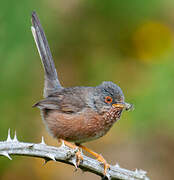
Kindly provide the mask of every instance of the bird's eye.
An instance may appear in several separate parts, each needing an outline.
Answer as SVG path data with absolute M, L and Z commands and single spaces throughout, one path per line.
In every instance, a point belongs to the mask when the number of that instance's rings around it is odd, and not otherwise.
M 113 99 L 109 96 L 106 96 L 105 98 L 105 102 L 109 104 L 112 103 Z

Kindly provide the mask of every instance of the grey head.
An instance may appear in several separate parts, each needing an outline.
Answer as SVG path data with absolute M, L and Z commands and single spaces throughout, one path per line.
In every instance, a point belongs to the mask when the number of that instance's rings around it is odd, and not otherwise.
M 98 111 L 99 113 L 106 112 L 113 107 L 117 107 L 122 109 L 129 110 L 132 108 L 132 105 L 129 104 L 124 101 L 124 95 L 120 87 L 114 83 L 109 81 L 104 81 L 104 82 L 95 88 L 95 90 L 93 98 L 94 98 L 93 100 L 95 107 Z

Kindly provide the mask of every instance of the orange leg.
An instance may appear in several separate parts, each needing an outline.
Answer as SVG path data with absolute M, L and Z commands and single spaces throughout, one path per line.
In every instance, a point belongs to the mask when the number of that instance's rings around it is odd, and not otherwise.
M 78 167 L 79 165 L 81 160 L 82 161 L 83 161 L 83 157 L 80 151 L 79 147 L 69 142 L 62 139 L 60 139 L 58 140 L 62 143 L 63 141 L 65 145 L 72 149 L 74 149 L 78 148 L 78 150 L 75 155 L 76 155 L 76 161 Z
M 98 161 L 102 162 L 104 165 L 104 175 L 106 175 L 107 169 L 111 167 L 110 166 L 103 157 L 103 156 L 97 153 L 86 147 L 82 145 L 79 145 L 79 147 L 91 154 L 95 157 L 96 157 Z

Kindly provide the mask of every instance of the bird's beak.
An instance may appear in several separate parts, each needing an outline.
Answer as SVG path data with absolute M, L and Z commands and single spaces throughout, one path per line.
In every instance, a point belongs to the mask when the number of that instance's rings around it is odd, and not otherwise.
M 123 109 L 124 108 L 124 104 L 120 103 L 115 104 L 111 105 L 116 108 L 120 108 Z
M 113 107 L 118 108 L 125 109 L 126 111 L 131 110 L 133 110 L 134 106 L 133 108 L 133 104 L 129 104 L 129 103 L 124 102 L 122 103 L 117 103 L 112 105 Z

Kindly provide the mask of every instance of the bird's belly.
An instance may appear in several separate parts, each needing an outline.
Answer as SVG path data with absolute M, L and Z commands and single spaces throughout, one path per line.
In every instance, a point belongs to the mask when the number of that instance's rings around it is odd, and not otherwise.
M 111 127 L 115 121 L 106 119 L 104 119 L 102 115 L 98 115 L 96 112 L 92 111 L 86 111 L 82 113 L 76 114 L 68 114 L 62 113 L 57 110 L 51 110 L 47 113 L 43 112 L 42 114 L 44 122 L 48 130 L 54 137 L 63 139 L 69 141 L 80 143 L 93 140 L 98 138 L 106 134 L 107 132 Z

